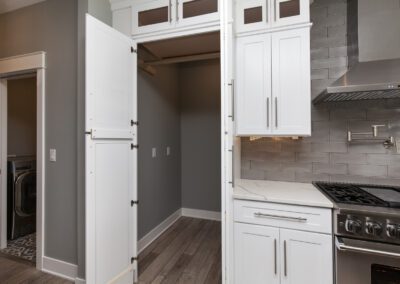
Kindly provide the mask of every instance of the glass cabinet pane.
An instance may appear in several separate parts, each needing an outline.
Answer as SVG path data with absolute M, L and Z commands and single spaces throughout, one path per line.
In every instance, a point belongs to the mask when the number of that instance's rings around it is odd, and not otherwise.
M 248 8 L 244 10 L 244 24 L 249 24 L 253 23 L 262 22 L 263 21 L 262 16 L 262 8 L 261 6 L 259 7 Z
M 154 24 L 165 23 L 169 21 L 169 8 L 167 5 L 166 7 L 162 7 L 138 12 L 138 26 L 141 27 Z
M 296 16 L 300 15 L 300 0 L 290 0 L 286 1 L 283 1 L 279 2 L 279 12 L 280 18 L 285 18 L 289 17 Z
M 183 11 L 183 18 L 187 18 L 204 15 L 209 14 L 216 12 L 218 12 L 218 0 L 192 0 L 194 1 L 184 2 L 182 7 Z

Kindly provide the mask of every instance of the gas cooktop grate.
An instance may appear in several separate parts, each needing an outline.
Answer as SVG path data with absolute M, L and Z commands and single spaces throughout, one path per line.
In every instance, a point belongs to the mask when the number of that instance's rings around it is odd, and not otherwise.
M 348 184 L 331 183 L 315 182 L 314 184 L 332 199 L 334 202 L 339 203 L 360 205 L 375 206 L 385 207 L 389 207 L 388 203 L 369 193 L 354 185 Z

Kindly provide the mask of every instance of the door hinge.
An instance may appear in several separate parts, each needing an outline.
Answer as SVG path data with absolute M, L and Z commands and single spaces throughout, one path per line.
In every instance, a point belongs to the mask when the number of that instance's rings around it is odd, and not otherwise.
M 131 257 L 131 264 L 135 263 L 134 262 L 134 261 L 138 261 L 138 257 Z
M 138 126 L 139 124 L 139 122 L 137 121 L 131 120 L 131 126 L 135 126 L 134 125 Z
M 132 208 L 135 204 L 138 205 L 139 203 L 139 201 L 137 201 L 131 200 L 131 206 Z
M 85 131 L 85 135 L 92 135 L 92 130 L 88 131 Z
M 131 47 L 131 53 L 137 53 L 137 49 L 134 49 L 134 47 Z
M 139 145 L 137 145 L 131 144 L 131 150 L 136 149 L 134 148 L 138 149 L 139 147 Z

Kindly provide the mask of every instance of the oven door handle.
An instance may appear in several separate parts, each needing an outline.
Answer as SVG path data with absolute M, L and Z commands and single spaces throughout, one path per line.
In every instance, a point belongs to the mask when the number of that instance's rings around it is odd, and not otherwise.
M 395 257 L 400 258 L 400 254 L 392 252 L 365 248 L 354 246 L 347 245 L 343 242 L 341 238 L 337 237 L 335 239 L 336 248 L 340 251 L 358 252 L 359 253 L 371 254 L 376 255 L 388 257 Z

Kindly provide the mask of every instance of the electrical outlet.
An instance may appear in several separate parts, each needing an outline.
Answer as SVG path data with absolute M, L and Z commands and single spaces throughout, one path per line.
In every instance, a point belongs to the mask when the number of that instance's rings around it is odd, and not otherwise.
M 171 150 L 169 146 L 166 148 L 166 155 L 169 156 L 170 156 L 171 152 Z
M 50 158 L 51 163 L 52 162 L 56 162 L 56 149 L 50 149 L 50 156 L 49 154 Z
M 152 148 L 152 158 L 156 158 L 157 154 L 157 149 L 156 148 Z

